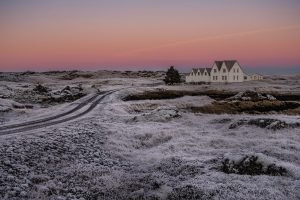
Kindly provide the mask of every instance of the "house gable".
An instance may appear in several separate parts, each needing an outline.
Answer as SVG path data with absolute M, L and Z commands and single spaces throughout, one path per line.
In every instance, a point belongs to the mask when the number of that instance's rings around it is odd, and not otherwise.
M 199 70 L 196 69 L 192 69 L 192 75 L 196 76 L 197 75 L 197 71 Z
M 211 74 L 215 74 L 219 73 L 219 70 L 217 65 L 215 64 L 217 63 L 214 63 L 211 69 Z
M 225 60 L 224 62 L 229 73 L 231 70 L 237 62 L 236 60 Z
M 215 61 L 215 63 L 214 63 L 220 72 L 220 70 L 223 64 L 223 61 Z
M 225 60 L 223 61 L 215 61 L 212 66 L 211 68 L 203 68 L 193 69 L 190 76 L 186 79 L 189 79 L 189 82 L 238 82 L 242 82 L 249 79 L 250 77 L 245 78 L 245 74 L 244 74 L 242 69 L 237 60 Z M 257 77 L 252 77 L 258 79 L 261 77 L 259 77 L 255 76 Z

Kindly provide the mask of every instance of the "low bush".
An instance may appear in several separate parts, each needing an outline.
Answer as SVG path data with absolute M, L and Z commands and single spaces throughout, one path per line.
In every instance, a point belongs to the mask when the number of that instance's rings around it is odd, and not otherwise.
M 283 176 L 287 175 L 287 171 L 284 167 L 278 166 L 274 163 L 269 163 L 263 162 L 263 160 L 258 158 L 260 157 L 256 155 L 247 155 L 238 160 L 231 160 L 228 158 L 224 159 L 222 163 L 222 171 L 229 174 L 231 173 L 243 175 L 262 175 L 279 176 Z

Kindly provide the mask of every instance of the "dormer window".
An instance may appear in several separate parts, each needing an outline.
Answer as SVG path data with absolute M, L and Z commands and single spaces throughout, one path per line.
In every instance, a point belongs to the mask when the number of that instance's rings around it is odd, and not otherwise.
M 218 70 L 214 69 L 214 73 L 217 73 L 217 71 Z
M 237 73 L 239 73 L 239 69 L 237 69 Z
M 226 69 L 223 69 L 223 73 L 226 73 Z
M 205 72 L 204 74 L 206 77 L 207 73 L 207 72 Z

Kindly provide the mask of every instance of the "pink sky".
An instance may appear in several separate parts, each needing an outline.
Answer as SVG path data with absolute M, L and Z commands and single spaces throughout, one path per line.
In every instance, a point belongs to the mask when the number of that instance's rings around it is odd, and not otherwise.
M 193 67 L 208 66 L 215 60 L 230 59 L 237 59 L 245 67 L 300 67 L 300 13 L 300 2 L 295 0 L 280 1 L 276 0 L 254 1 L 238 0 L 210 0 L 195 1 L 163 0 L 144 1 L 132 0 L 125 1 L 115 0 L 104 3 L 100 1 L 69 1 L 65 0 L 41 1 L 34 0 L 22 1 L 11 0 L 4 3 L 0 1 L 0 71 L 44 70 L 55 69 L 108 69 L 112 68 L 125 69 L 138 67 L 147 69 L 158 68 L 165 68 L 171 65 L 189 68 Z

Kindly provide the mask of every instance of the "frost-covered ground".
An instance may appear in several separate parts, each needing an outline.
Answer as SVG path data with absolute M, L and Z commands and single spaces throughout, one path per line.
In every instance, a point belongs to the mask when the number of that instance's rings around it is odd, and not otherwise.
M 0 199 L 267 199 L 300 199 L 300 128 L 286 128 L 275 130 L 244 124 L 231 129 L 230 126 L 240 120 L 263 119 L 277 119 L 290 124 L 300 122 L 300 116 L 274 115 L 230 115 L 192 114 L 187 107 L 208 104 L 215 101 L 207 96 L 185 97 L 166 100 L 121 101 L 123 97 L 129 94 L 151 89 L 151 87 L 136 87 L 157 82 L 155 80 L 129 79 L 122 79 L 122 86 L 114 79 L 104 79 L 112 84 L 98 86 L 104 89 L 131 87 L 114 93 L 106 98 L 90 113 L 76 120 L 50 127 L 13 135 L 0 136 Z M 252 157 L 257 158 L 255 167 L 256 174 L 249 175 L 246 169 L 234 165 L 243 161 L 243 165 L 248 166 Z M 66 109 L 68 105 L 62 104 L 48 110 L 49 114 L 58 112 L 60 108 Z M 251 83 L 250 87 L 258 87 L 260 83 Z M 240 91 L 248 86 L 240 86 Z M 28 114 L 30 120 L 35 115 Z M 223 170 L 226 163 L 227 173 Z M 289 88 L 296 88 L 299 86 L 293 85 Z M 227 84 L 225 90 L 231 87 Z M 175 86 L 185 88 L 190 86 Z M 97 80 L 99 84 L 104 80 Z M 191 86 L 196 88 L 205 86 Z M 165 88 L 171 87 L 159 86 Z

